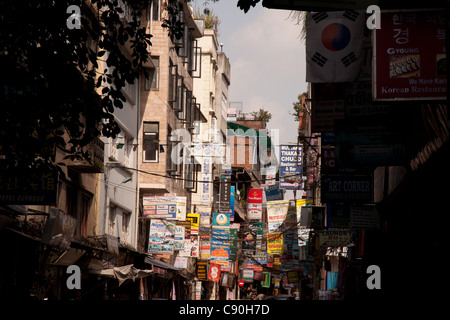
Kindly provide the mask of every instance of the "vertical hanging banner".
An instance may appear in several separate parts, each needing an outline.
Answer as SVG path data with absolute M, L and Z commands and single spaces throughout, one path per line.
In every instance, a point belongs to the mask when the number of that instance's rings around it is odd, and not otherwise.
M 223 213 L 213 213 L 213 225 L 212 229 L 211 250 L 211 260 L 217 263 L 224 265 L 228 265 L 228 261 L 230 257 L 230 219 L 229 214 Z
M 350 10 L 348 11 L 341 11 L 308 13 L 306 21 L 306 82 L 318 83 L 333 82 L 350 82 L 355 80 L 359 73 L 361 65 L 365 23 L 366 21 L 364 11 L 358 11 Z
M 247 215 L 248 219 L 253 220 L 261 220 L 262 218 L 262 211 L 263 193 L 264 189 L 257 189 L 253 188 L 249 190 L 247 198 L 248 205 L 247 208 Z
M 309 234 L 310 230 L 312 215 L 312 206 L 313 200 L 311 199 L 305 200 L 307 199 L 296 200 L 296 213 L 298 226 L 297 230 L 298 242 L 298 246 L 306 246 L 309 238 Z
M 269 272 L 263 272 L 264 276 L 264 280 L 262 281 L 261 282 L 261 286 L 265 288 L 270 288 L 271 282 L 271 273 Z
M 228 261 L 230 256 L 230 231 L 222 230 L 217 230 L 213 229 L 211 243 L 211 261 L 224 265 L 228 265 Z
M 222 173 L 221 175 L 219 193 L 220 193 L 219 200 L 219 211 L 224 212 L 229 212 L 230 208 L 230 202 L 231 180 L 231 175 L 227 173 Z
M 188 213 L 186 216 L 186 220 L 190 220 L 191 222 L 191 227 L 190 231 L 191 235 L 198 235 L 200 222 L 200 214 L 198 213 Z
M 211 256 L 211 235 L 210 231 L 200 231 L 199 238 L 199 257 L 200 259 L 209 260 Z
M 280 200 L 278 201 L 268 201 L 267 204 L 268 226 L 268 232 L 270 233 L 280 231 L 282 225 L 286 217 L 289 205 L 289 200 Z
M 208 267 L 208 263 L 207 261 L 197 260 L 196 270 L 197 278 L 200 280 L 208 280 L 208 273 L 207 271 Z
M 231 186 L 230 189 L 230 220 L 233 221 L 234 221 L 234 213 L 235 195 L 235 186 Z
M 445 29 L 446 25 L 445 11 L 427 11 L 421 10 L 406 12 L 382 12 L 381 17 L 381 24 L 382 28 L 375 30 L 374 43 L 374 51 L 373 92 L 372 92 L 374 100 L 415 100 L 419 99 L 436 100 L 445 100 L 447 95 L 446 58 Z
M 186 220 L 186 207 L 187 197 L 183 196 L 177 196 L 176 199 L 176 219 L 182 221 Z
M 275 232 L 277 233 L 268 233 L 267 236 L 267 253 L 269 254 L 273 254 L 278 255 L 282 254 L 283 248 L 283 234 L 279 232 Z
M 182 250 L 184 249 L 185 233 L 185 227 L 179 225 L 175 225 L 175 229 L 174 246 L 174 250 Z
M 201 204 L 204 205 L 211 205 L 211 188 L 212 174 L 211 176 L 212 169 L 211 158 L 207 157 L 203 157 L 202 170 L 202 176 L 200 185 L 201 191 Z
M 201 300 L 202 283 L 202 281 L 195 281 L 195 300 Z
M 209 231 L 211 227 L 210 218 L 211 216 L 210 211 L 200 211 L 196 212 L 199 214 L 199 231 Z
M 238 238 L 238 234 L 240 226 L 240 224 L 238 223 L 234 223 L 230 225 L 230 253 L 229 260 L 236 261 L 237 256 L 237 252 L 238 242 L 236 241 Z
M 302 145 L 280 145 L 280 188 L 285 189 L 291 189 L 295 190 L 303 188 L 303 184 L 296 181 L 301 181 L 302 177 L 302 159 L 303 149 Z M 292 182 L 293 178 L 297 180 Z
M 208 275 L 208 280 L 211 281 L 215 282 L 219 282 L 220 278 L 221 264 L 211 263 L 210 264 Z

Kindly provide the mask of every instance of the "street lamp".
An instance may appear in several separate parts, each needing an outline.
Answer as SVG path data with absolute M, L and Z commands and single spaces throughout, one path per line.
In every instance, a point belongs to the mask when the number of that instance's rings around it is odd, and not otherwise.
M 132 180 L 132 178 L 130 177 L 125 178 L 119 185 L 118 185 L 114 187 L 114 192 L 116 192 L 116 191 L 119 186 Z

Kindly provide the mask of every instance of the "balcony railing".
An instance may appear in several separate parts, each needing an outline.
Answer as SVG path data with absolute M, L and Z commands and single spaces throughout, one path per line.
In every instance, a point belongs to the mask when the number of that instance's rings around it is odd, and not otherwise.
M 88 159 L 70 161 L 68 167 L 72 169 L 81 173 L 102 173 L 104 169 L 104 142 L 99 138 L 97 138 L 85 147 L 83 151 L 87 151 L 89 155 Z

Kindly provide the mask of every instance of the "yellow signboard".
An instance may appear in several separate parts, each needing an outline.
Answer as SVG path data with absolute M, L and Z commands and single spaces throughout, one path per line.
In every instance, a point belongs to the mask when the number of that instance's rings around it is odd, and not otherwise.
M 278 232 L 276 233 L 268 233 L 267 236 L 267 250 L 268 254 L 282 254 L 283 240 L 283 234 Z

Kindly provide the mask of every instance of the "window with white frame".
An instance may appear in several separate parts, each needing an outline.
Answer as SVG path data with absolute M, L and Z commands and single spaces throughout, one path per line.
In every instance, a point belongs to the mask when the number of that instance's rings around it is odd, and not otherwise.
M 143 162 L 159 162 L 159 122 L 144 122 L 143 131 Z
M 152 0 L 152 20 L 155 21 L 159 21 L 160 19 L 160 0 Z

